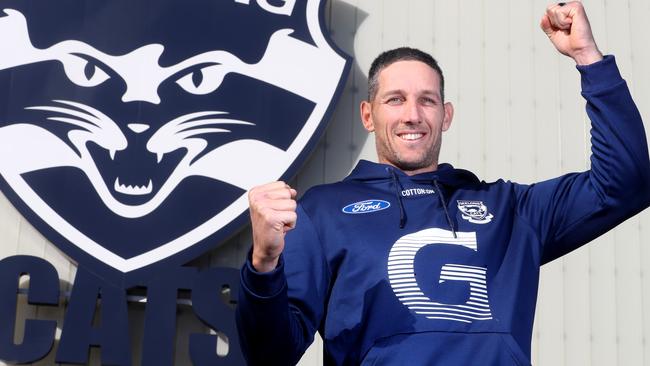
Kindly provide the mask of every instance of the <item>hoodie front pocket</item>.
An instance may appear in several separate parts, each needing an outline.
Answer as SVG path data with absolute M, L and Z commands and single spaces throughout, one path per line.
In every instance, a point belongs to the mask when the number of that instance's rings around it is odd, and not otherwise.
M 527 366 L 531 365 L 530 361 L 524 353 L 520 346 L 512 336 L 511 334 L 503 333 L 498 333 L 502 341 L 509 350 L 513 358 L 517 363 L 517 364 L 522 366 L 526 365 Z
M 366 354 L 361 364 L 365 366 L 420 365 L 435 366 L 451 366 L 496 365 L 501 366 L 512 365 L 521 366 L 530 365 L 530 362 L 511 335 L 504 333 L 474 333 L 452 332 L 420 332 L 422 333 L 401 334 L 378 340 Z

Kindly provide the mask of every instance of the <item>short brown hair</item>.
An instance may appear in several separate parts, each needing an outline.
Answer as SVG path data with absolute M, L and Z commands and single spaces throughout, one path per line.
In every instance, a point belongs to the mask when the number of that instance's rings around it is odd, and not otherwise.
M 442 101 L 444 101 L 444 78 L 442 70 L 435 59 L 429 54 L 418 49 L 407 47 L 398 48 L 386 51 L 377 56 L 370 67 L 368 79 L 368 101 L 372 101 L 376 95 L 378 87 L 378 76 L 380 71 L 394 63 L 400 61 L 419 61 L 424 63 L 429 66 L 439 74 L 440 78 L 440 92 Z

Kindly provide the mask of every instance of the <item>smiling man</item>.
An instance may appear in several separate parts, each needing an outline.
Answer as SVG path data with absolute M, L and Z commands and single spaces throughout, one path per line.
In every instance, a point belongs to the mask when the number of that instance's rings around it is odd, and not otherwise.
M 294 365 L 319 331 L 324 341 L 324 358 L 327 365 L 530 365 L 530 347 L 540 266 L 588 242 L 650 205 L 650 163 L 642 121 L 612 56 L 602 56 L 595 42 L 581 2 L 550 4 L 540 25 L 558 51 L 576 61 L 592 127 L 591 169 L 526 186 L 502 180 L 488 184 L 467 171 L 438 163 L 442 136 L 452 123 L 453 106 L 444 100 L 444 76 L 433 57 L 409 47 L 384 52 L 372 64 L 369 75 L 369 100 L 361 103 L 361 119 L 366 129 L 375 134 L 378 163 L 363 161 L 341 182 L 311 188 L 297 204 L 296 191 L 281 181 L 254 188 L 249 193 L 254 244 L 249 260 L 243 266 L 238 319 L 243 348 L 250 364 Z
M 453 115 L 453 107 L 451 103 L 444 103 L 442 85 L 442 73 L 436 61 L 428 55 L 409 48 L 400 48 L 383 54 L 375 61 L 370 71 L 369 90 L 369 100 L 361 103 L 361 115 L 364 126 L 369 132 L 375 132 L 377 153 L 379 162 L 397 167 L 411 175 L 417 173 L 436 170 L 440 150 L 442 133 L 450 127 Z

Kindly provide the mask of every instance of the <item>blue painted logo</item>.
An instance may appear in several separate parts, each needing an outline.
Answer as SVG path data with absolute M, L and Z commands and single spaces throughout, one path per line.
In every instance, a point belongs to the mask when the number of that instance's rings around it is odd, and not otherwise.
M 349 70 L 350 59 L 332 46 L 322 23 L 325 1 L 212 1 L 186 2 L 171 0 L 148 1 L 130 0 L 100 0 L 36 1 L 6 0 L 0 9 L 0 189 L 32 224 L 76 262 L 107 278 L 131 277 L 168 264 L 181 265 L 221 243 L 247 222 L 247 190 L 266 181 L 292 178 L 319 138 Z
M 368 200 L 364 201 L 358 202 L 347 205 L 341 211 L 347 214 L 359 214 L 370 213 L 380 211 L 386 209 L 390 207 L 390 203 L 386 201 L 382 200 Z

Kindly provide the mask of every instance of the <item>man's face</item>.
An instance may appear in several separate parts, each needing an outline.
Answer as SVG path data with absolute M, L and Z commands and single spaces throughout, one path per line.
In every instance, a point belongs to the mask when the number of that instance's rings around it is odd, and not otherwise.
M 398 61 L 382 69 L 379 74 L 377 93 L 373 100 L 361 103 L 361 117 L 365 128 L 371 132 L 375 132 L 376 146 L 379 162 L 395 166 L 410 175 L 437 169 L 442 133 L 450 127 L 453 115 L 453 106 L 449 103 L 443 103 L 440 88 L 440 78 L 437 72 L 421 61 Z

